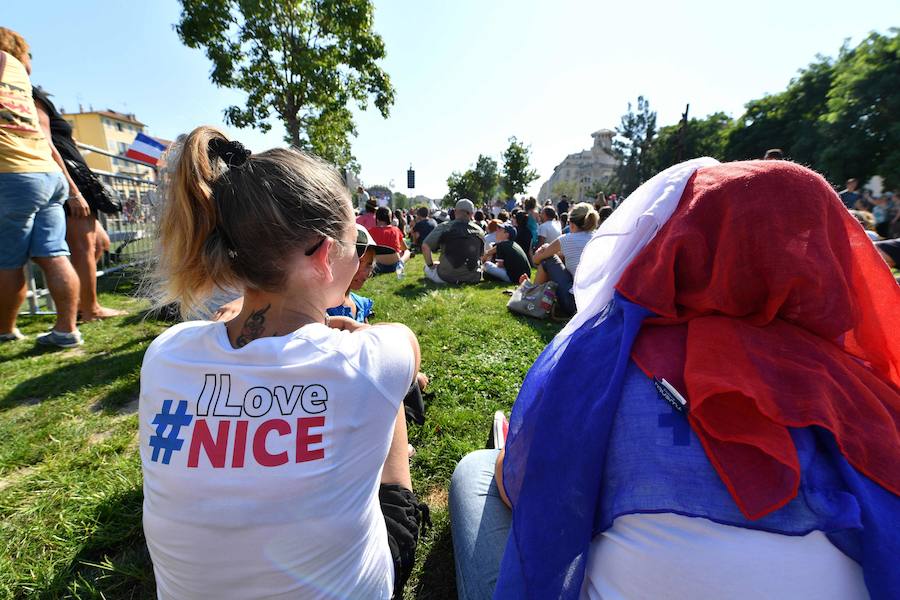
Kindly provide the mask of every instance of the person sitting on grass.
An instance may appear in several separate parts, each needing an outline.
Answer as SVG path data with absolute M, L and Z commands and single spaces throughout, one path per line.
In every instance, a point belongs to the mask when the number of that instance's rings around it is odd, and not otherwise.
M 575 314 L 576 308 L 572 288 L 576 271 L 584 249 L 598 225 L 599 216 L 590 204 L 583 202 L 577 204 L 571 209 L 568 220 L 570 233 L 561 235 L 552 243 L 541 246 L 535 254 L 534 259 L 537 266 L 534 283 L 540 284 L 552 279 L 557 285 L 557 296 L 561 309 L 568 314 Z
M 492 219 L 487 222 L 486 229 L 486 233 L 484 239 L 485 244 L 485 248 L 488 249 L 494 245 L 497 241 L 496 237 L 496 233 L 501 224 L 501 222 L 497 219 Z
M 374 274 L 382 274 L 395 272 L 402 264 L 409 260 L 410 256 L 403 234 L 398 227 L 391 224 L 392 217 L 390 209 L 386 207 L 379 207 L 375 213 L 376 225 L 372 228 L 367 228 L 378 246 L 390 248 L 394 251 L 390 254 L 376 254 Z
M 357 224 L 357 237 L 356 244 L 357 248 L 364 248 L 364 253 L 360 256 L 358 269 L 350 283 L 344 298 L 344 302 L 340 305 L 327 309 L 326 313 L 330 316 L 343 316 L 348 317 L 359 323 L 368 323 L 369 317 L 373 314 L 374 301 L 369 298 L 356 294 L 373 274 L 375 267 L 375 261 L 378 255 L 389 255 L 394 254 L 394 249 L 376 244 L 372 236 L 364 226 Z
M 537 246 L 550 243 L 556 240 L 561 235 L 561 227 L 560 223 L 557 219 L 557 214 L 554 208 L 547 206 L 540 211 L 541 224 L 538 229 L 538 235 Z
M 516 236 L 516 228 L 510 225 L 504 225 L 496 229 L 496 244 L 487 250 L 482 259 L 485 273 L 497 279 L 507 282 L 519 282 L 522 278 L 529 279 L 531 275 L 531 266 L 525 252 L 514 240 Z M 496 258 L 495 262 L 490 260 Z
M 787 161 L 754 161 L 720 164 L 708 157 L 673 166 L 635 190 L 591 241 L 579 266 L 579 312 L 541 354 L 528 373 L 514 404 L 503 450 L 478 450 L 461 460 L 450 483 L 449 505 L 460 598 L 663 598 L 675 600 L 703 598 L 900 598 L 900 469 L 900 339 L 900 290 L 874 247 L 821 175 Z
M 244 289 L 242 312 L 229 322 L 187 321 L 165 331 L 147 348 L 141 372 L 139 427 L 144 489 L 143 526 L 160 598 L 254 598 L 287 597 L 400 598 L 414 562 L 420 522 L 426 512 L 412 491 L 405 420 L 401 402 L 419 370 L 419 346 L 415 335 L 402 324 L 367 325 L 345 317 L 326 317 L 326 308 L 341 304 L 367 246 L 358 246 L 350 195 L 338 170 L 297 150 L 275 149 L 254 155 L 213 128 L 199 127 L 169 149 L 166 159 L 177 166 L 172 177 L 161 181 L 162 210 L 156 278 L 160 306 L 175 301 L 190 315 L 216 289 Z
M 484 231 L 472 222 L 475 211 L 474 205 L 469 199 L 460 199 L 455 206 L 452 219 L 437 226 L 422 243 L 422 252 L 425 263 L 424 274 L 433 283 L 446 283 L 456 285 L 464 283 L 477 283 L 481 281 L 482 271 L 480 259 L 484 250 Z M 443 252 L 439 262 L 434 261 L 433 253 L 439 249 Z
M 437 226 L 437 222 L 431 217 L 429 209 L 424 206 L 419 206 L 415 212 L 415 222 L 411 229 L 411 237 L 414 251 L 420 252 L 422 243 Z

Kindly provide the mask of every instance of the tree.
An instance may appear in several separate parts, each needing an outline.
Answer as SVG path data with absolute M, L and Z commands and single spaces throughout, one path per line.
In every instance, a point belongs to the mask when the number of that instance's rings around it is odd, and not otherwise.
M 681 161 L 706 156 L 723 160 L 730 133 L 733 126 L 732 119 L 722 112 L 718 112 L 701 119 L 692 118 L 677 125 L 670 125 L 662 127 L 651 145 L 647 154 L 648 171 L 651 176 Z
M 452 204 L 463 198 L 473 199 L 477 194 L 477 183 L 475 180 L 475 175 L 473 170 L 470 169 L 463 173 L 453 172 L 447 179 L 448 192 L 444 199 L 451 204 Z
M 647 160 L 647 154 L 652 144 L 656 131 L 656 112 L 650 110 L 650 104 L 642 95 L 637 98 L 637 111 L 632 110 L 632 104 L 628 102 L 628 112 L 622 116 L 620 125 L 617 129 L 617 136 L 613 144 L 613 150 L 620 162 L 616 175 L 621 184 L 623 194 L 628 195 L 653 174 Z
M 475 186 L 475 191 L 474 196 L 469 198 L 478 206 L 488 201 L 494 196 L 498 183 L 497 161 L 487 156 L 483 155 L 479 155 L 472 172 L 472 176 Z
M 856 177 L 864 181 L 875 174 L 883 176 L 889 188 L 900 184 L 900 97 L 897 92 L 900 87 L 900 29 L 892 28 L 889 35 L 871 34 L 852 50 L 845 43 L 834 66 L 834 77 L 827 96 L 826 109 L 819 120 L 824 141 L 818 154 L 818 164 L 833 182 L 841 182 L 850 177 Z
M 225 121 L 239 128 L 255 127 L 268 132 L 273 110 L 287 130 L 286 142 L 296 147 L 309 150 L 342 167 L 355 167 L 349 137 L 357 135 L 349 105 L 352 101 L 361 109 L 366 109 L 371 95 L 377 109 L 386 119 L 395 94 L 388 75 L 376 63 L 386 55 L 383 40 L 372 28 L 373 8 L 369 0 L 181 0 L 182 11 L 175 29 L 184 44 L 192 48 L 202 48 L 213 64 L 211 79 L 217 86 L 241 90 L 247 94 L 245 106 L 230 106 L 225 111 Z
M 796 78 L 792 79 L 785 91 L 748 102 L 745 107 L 745 113 L 735 121 L 733 128 L 728 134 L 725 150 L 725 160 L 742 160 L 762 158 L 766 150 L 772 148 L 781 148 L 791 160 L 817 168 L 817 156 L 824 142 L 819 121 L 826 109 L 827 96 L 834 76 L 834 65 L 831 59 L 819 56 L 817 60 L 801 70 Z
M 410 203 L 410 198 L 401 192 L 394 192 L 392 199 L 392 207 L 396 209 L 405 209 L 409 207 Z
M 504 191 L 508 196 L 524 193 L 530 184 L 539 177 L 535 169 L 530 169 L 530 147 L 520 143 L 514 135 L 508 139 L 509 145 L 502 155 L 503 164 L 502 169 L 502 183 Z

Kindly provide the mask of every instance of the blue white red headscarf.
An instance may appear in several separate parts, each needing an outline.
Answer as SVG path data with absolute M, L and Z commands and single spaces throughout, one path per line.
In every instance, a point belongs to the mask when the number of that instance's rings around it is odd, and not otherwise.
M 579 315 L 543 352 L 527 376 L 512 413 L 503 480 L 514 506 L 513 525 L 495 597 L 576 598 L 580 592 L 590 541 L 620 515 L 635 512 L 671 512 L 795 536 L 819 529 L 840 549 L 861 564 L 871 597 L 900 597 L 900 572 L 893 564 L 900 551 L 900 469 L 900 345 L 895 337 L 900 328 L 900 290 L 864 233 L 820 176 L 797 165 L 776 161 L 716 165 L 707 161 L 669 168 L 632 195 L 619 210 L 638 200 L 629 213 L 614 213 L 587 247 L 575 282 Z M 661 401 L 645 375 L 666 377 L 688 398 L 688 412 L 668 415 L 665 404 L 657 424 L 685 428 L 684 447 L 643 463 L 654 492 L 638 497 L 616 483 L 622 467 L 615 462 L 616 440 L 647 436 L 647 424 L 618 415 L 623 389 L 648 403 Z

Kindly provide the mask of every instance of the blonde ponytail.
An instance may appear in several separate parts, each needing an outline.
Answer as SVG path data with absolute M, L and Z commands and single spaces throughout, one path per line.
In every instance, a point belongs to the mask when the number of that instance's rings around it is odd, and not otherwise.
M 285 263 L 290 253 L 307 245 L 318 237 L 340 238 L 345 229 L 354 223 L 350 195 L 339 173 L 331 166 L 312 156 L 294 150 L 276 149 L 250 156 L 248 151 L 239 164 L 227 164 L 209 149 L 211 140 L 229 143 L 223 133 L 211 127 L 203 126 L 194 130 L 166 154 L 158 191 L 163 204 L 159 226 L 157 261 L 154 277 L 154 298 L 158 306 L 176 302 L 183 315 L 202 314 L 204 304 L 217 289 L 241 292 L 248 287 L 277 292 L 286 280 Z
M 569 222 L 573 222 L 581 231 L 592 231 L 598 227 L 599 223 L 599 215 L 595 209 L 588 202 L 579 202 L 571 210 L 569 214 Z
M 219 130 L 203 125 L 192 131 L 183 142 L 179 153 L 169 157 L 174 163 L 165 175 L 171 179 L 160 183 L 164 188 L 164 202 L 159 225 L 158 274 L 160 303 L 178 302 L 184 314 L 192 314 L 213 293 L 217 281 L 221 285 L 235 284 L 228 263 L 227 249 L 219 235 L 215 235 L 218 213 L 213 194 L 213 185 L 224 169 L 218 160 L 210 159 L 208 149 L 210 140 L 216 138 L 227 139 Z

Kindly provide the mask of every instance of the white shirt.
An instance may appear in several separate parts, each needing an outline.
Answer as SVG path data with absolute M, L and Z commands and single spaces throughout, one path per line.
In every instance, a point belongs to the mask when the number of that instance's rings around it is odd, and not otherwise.
M 406 333 L 398 327 L 381 326 L 351 333 L 312 323 L 286 336 L 260 338 L 237 350 L 231 346 L 223 323 L 187 322 L 168 329 L 147 349 L 141 373 L 140 450 L 144 476 L 144 527 L 160 598 L 390 598 L 393 586 L 393 566 L 377 495 L 383 463 L 389 448 L 398 407 L 413 378 L 414 358 Z M 181 412 L 184 427 L 165 423 Z
M 550 243 L 556 240 L 561 234 L 561 226 L 558 220 L 551 220 L 541 223 L 538 229 L 538 237 L 544 237 L 544 243 Z
M 584 232 L 580 231 L 575 233 L 563 234 L 558 237 L 567 270 L 575 277 L 576 271 L 581 259 L 582 254 L 585 247 L 592 237 L 593 232 Z
M 484 239 L 484 243 L 485 251 L 491 247 L 496 244 L 496 232 L 494 232 L 485 234 Z
M 718 524 L 709 520 L 668 513 L 627 515 L 617 518 L 610 529 L 594 538 L 589 550 L 581 598 L 593 600 L 630 600 L 653 599 L 679 600 L 710 599 L 749 600 L 766 599 L 819 600 L 823 598 L 855 599 L 868 597 L 860 565 L 835 548 L 821 531 L 815 531 L 805 536 L 789 536 Z

